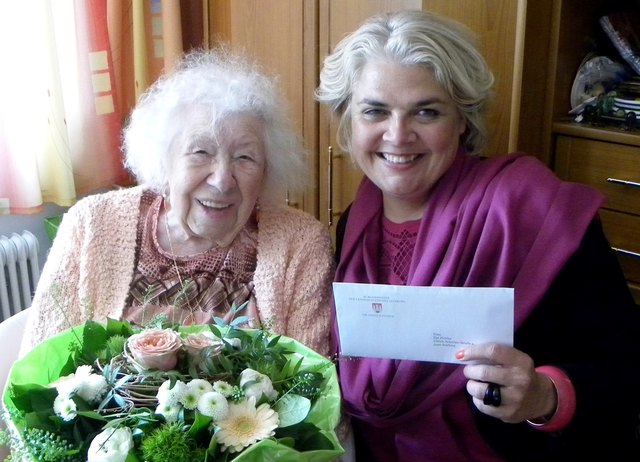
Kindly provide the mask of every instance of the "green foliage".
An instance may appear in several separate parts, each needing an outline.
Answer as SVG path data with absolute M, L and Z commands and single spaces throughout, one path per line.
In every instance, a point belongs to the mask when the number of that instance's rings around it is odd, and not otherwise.
M 10 439 L 9 435 L 6 430 L 2 429 L 0 429 L 0 447 L 4 446 L 8 446 L 9 444 Z
M 84 458 L 74 446 L 71 442 L 53 433 L 44 430 L 33 428 L 29 428 L 23 435 L 25 446 L 26 455 L 32 460 L 40 462 L 82 462 Z
M 305 397 L 313 401 L 320 395 L 323 382 L 323 376 L 320 372 L 302 371 L 296 374 L 292 379 L 286 382 L 286 386 L 293 392 L 297 394 Z
M 77 348 L 72 357 L 72 363 L 68 365 L 69 370 L 66 374 L 73 373 L 78 365 L 89 365 L 93 364 L 100 354 L 103 354 L 105 348 L 107 337 L 107 332 L 104 326 L 94 321 L 90 321 L 84 324 L 81 332 L 82 336 L 82 342 L 80 348 Z
M 24 413 L 49 413 L 51 406 L 51 404 L 57 395 L 57 392 L 55 388 L 41 386 L 41 385 L 28 384 L 26 385 L 14 385 L 12 388 L 14 402 Z
M 144 461 L 152 462 L 191 462 L 204 460 L 203 454 L 207 450 L 196 447 L 196 441 L 189 433 L 185 431 L 182 424 L 178 423 L 172 423 L 160 427 L 152 432 L 143 440 L 141 448 Z
M 122 335 L 115 335 L 108 338 L 105 345 L 104 354 L 100 356 L 100 359 L 106 363 L 110 361 L 115 357 L 121 354 L 124 350 L 125 345 L 126 341 L 126 337 Z
M 230 401 L 237 401 L 235 402 L 242 400 L 245 396 L 244 392 L 241 387 L 237 386 L 233 386 L 232 391 L 229 397 Z
M 236 377 L 246 368 L 250 368 L 271 377 L 274 383 L 280 379 L 289 361 L 287 355 L 293 352 L 287 351 L 277 344 L 280 336 L 271 337 L 269 332 L 262 330 L 238 329 L 232 326 L 223 326 L 222 330 L 219 326 L 211 325 L 210 329 L 215 336 L 223 339 L 224 343 L 222 350 L 209 347 L 203 350 L 201 356 L 202 360 L 200 367 L 203 371 L 212 376 L 226 374 Z M 236 345 L 239 340 L 239 346 Z

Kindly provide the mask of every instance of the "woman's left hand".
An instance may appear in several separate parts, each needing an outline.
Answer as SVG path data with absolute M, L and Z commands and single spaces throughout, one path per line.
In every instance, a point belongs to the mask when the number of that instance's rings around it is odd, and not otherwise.
M 554 385 L 548 377 L 535 371 L 533 359 L 525 353 L 512 347 L 494 343 L 486 343 L 467 347 L 459 351 L 456 355 L 456 359 L 474 364 L 466 364 L 463 372 L 468 381 L 466 387 L 468 393 L 472 396 L 474 404 L 480 411 L 508 423 L 515 423 L 539 418 L 553 414 L 556 408 L 557 398 Z M 484 404 L 484 398 L 490 382 L 500 387 L 500 401 L 499 405 Z

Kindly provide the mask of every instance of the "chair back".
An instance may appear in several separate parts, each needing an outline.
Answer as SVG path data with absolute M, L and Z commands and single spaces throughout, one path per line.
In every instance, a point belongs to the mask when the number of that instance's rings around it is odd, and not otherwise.
M 18 357 L 20 347 L 30 309 L 26 308 L 1 322 L 0 323 L 0 406 L 1 408 L 1 397 L 3 396 L 6 382 L 10 371 L 13 364 Z M 3 460 L 8 454 L 8 449 L 4 447 L 0 447 L 0 460 Z M 0 428 L 5 428 L 4 422 L 0 418 Z

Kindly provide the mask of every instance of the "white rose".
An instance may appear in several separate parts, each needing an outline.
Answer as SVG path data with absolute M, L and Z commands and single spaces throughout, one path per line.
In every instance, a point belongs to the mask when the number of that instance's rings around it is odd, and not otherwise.
M 256 403 L 261 399 L 263 394 L 271 401 L 275 400 L 279 394 L 274 389 L 270 378 L 267 376 L 247 367 L 240 375 L 240 386 L 247 397 L 255 397 Z
M 92 441 L 89 448 L 87 456 L 87 462 L 125 462 L 129 452 L 133 447 L 132 431 L 127 427 L 120 428 L 108 428 L 97 435 Z

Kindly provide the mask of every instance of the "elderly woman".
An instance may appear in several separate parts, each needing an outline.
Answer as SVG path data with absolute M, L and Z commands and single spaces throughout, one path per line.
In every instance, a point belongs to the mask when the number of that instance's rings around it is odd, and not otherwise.
M 330 307 L 328 293 L 333 275 L 331 244 L 327 229 L 310 215 L 283 205 L 286 192 L 304 186 L 306 166 L 304 152 L 284 112 L 285 104 L 273 81 L 242 57 L 221 49 L 209 52 L 199 51 L 187 55 L 178 66 L 148 89 L 133 112 L 123 135 L 126 164 L 140 184 L 135 187 L 89 196 L 80 201 L 66 213 L 40 278 L 22 347 L 22 353 L 44 339 L 64 329 L 91 319 L 124 318 L 142 326 L 160 313 L 168 316 L 171 321 L 184 324 L 210 322 L 213 316 L 230 318 L 243 303 L 253 326 L 267 324 L 272 331 L 295 338 L 322 353 L 328 353 Z
M 466 461 L 639 460 L 638 417 L 640 413 L 640 311 L 635 305 L 614 254 L 604 236 L 598 214 L 603 196 L 587 186 L 561 181 L 534 157 L 516 153 L 483 158 L 484 114 L 494 78 L 467 30 L 458 24 L 422 11 L 405 11 L 373 17 L 341 42 L 325 61 L 317 94 L 340 121 L 338 139 L 366 176 L 348 213 L 339 222 L 337 281 L 420 286 L 514 287 L 515 309 L 514 347 L 493 343 L 462 345 L 451 364 L 355 357 L 338 363 L 346 410 L 352 417 L 358 461 Z

